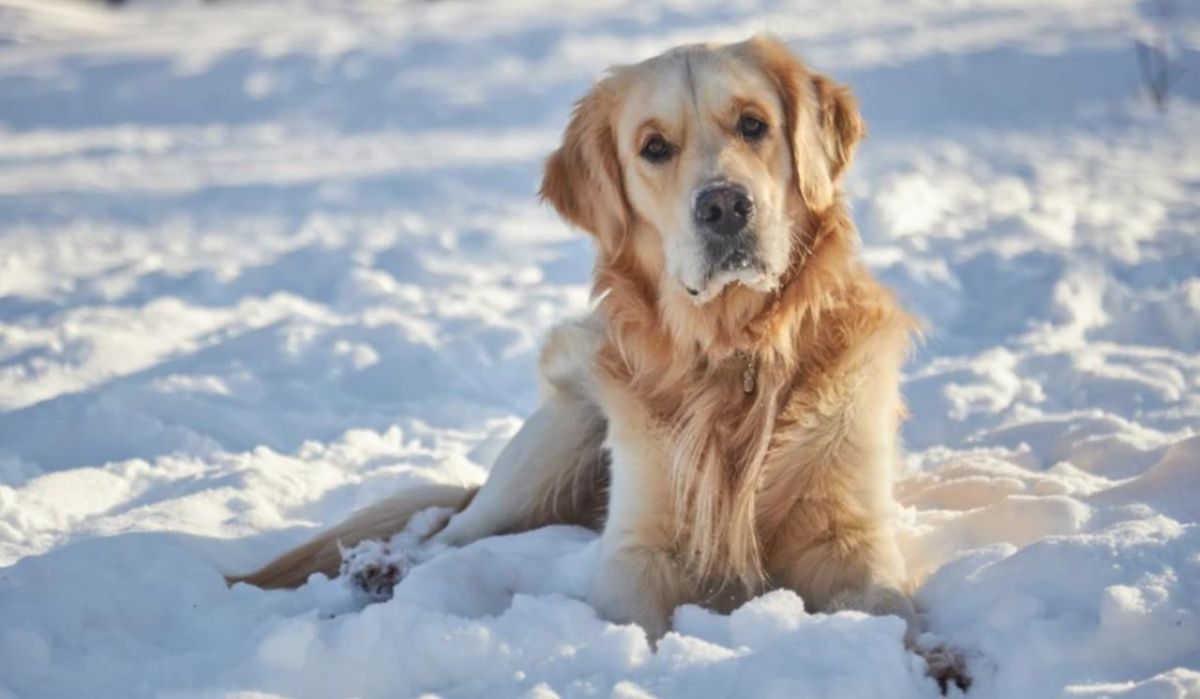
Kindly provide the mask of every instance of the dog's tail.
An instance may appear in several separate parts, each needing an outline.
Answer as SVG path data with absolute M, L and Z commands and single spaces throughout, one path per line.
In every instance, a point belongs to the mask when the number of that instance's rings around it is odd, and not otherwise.
M 448 507 L 459 511 L 467 505 L 477 490 L 476 486 L 435 485 L 431 484 L 412 488 L 357 512 L 344 522 L 300 546 L 285 553 L 258 570 L 243 576 L 226 576 L 227 585 L 241 582 L 267 589 L 297 587 L 305 583 L 310 575 L 318 571 L 332 578 L 338 574 L 342 559 L 340 547 L 352 547 L 364 540 L 389 538 L 403 529 L 414 514 L 429 507 Z

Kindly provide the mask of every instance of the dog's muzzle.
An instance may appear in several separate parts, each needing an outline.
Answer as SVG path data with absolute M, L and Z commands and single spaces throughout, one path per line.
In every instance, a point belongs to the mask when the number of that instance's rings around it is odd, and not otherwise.
M 755 207 L 753 199 L 743 186 L 727 182 L 718 182 L 704 188 L 696 195 L 693 212 L 695 223 L 702 241 L 708 277 L 724 272 L 735 273 L 762 267 L 757 247 L 758 242 L 754 230 Z

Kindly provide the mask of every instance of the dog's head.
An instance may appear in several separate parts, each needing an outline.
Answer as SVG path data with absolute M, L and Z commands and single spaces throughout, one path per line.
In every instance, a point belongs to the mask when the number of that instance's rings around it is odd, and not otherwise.
M 710 303 L 732 284 L 761 293 L 774 291 L 805 246 L 802 223 L 835 203 L 837 184 L 864 130 L 854 99 L 846 89 L 808 70 L 777 40 L 758 37 L 742 43 L 720 46 L 683 46 L 636 65 L 616 68 L 578 103 L 560 148 L 548 160 L 541 193 L 564 217 L 598 237 L 602 256 L 630 250 L 660 295 L 683 294 L 697 304 Z

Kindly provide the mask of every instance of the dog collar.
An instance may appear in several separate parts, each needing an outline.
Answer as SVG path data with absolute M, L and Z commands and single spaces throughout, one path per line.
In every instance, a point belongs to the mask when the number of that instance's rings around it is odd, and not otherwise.
M 742 385 L 744 393 L 751 394 L 755 391 L 757 380 L 757 364 L 755 355 L 743 350 L 737 350 L 736 355 L 746 363 L 742 373 Z

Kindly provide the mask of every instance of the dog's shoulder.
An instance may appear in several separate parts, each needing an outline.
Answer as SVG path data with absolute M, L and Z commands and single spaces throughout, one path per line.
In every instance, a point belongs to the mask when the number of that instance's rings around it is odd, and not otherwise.
M 919 334 L 919 322 L 905 310 L 893 294 L 863 269 L 838 290 L 838 298 L 828 306 L 810 331 L 797 334 L 797 352 L 799 359 L 791 390 L 784 403 L 782 424 L 812 424 L 816 416 L 835 416 L 862 409 L 863 397 L 898 394 L 901 368 Z
M 893 292 L 878 281 L 866 269 L 862 269 L 847 287 L 843 302 L 831 316 L 831 331 L 837 336 L 841 351 L 837 363 L 845 368 L 883 363 L 901 365 L 922 333 L 920 321 L 905 309 Z

